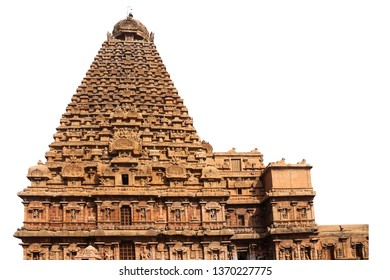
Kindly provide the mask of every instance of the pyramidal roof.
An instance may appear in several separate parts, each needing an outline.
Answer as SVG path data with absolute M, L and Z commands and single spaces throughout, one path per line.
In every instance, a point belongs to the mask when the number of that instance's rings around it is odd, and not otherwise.
M 153 34 L 130 14 L 126 19 L 118 22 L 102 46 L 61 118 L 49 150 L 45 155 L 47 162 L 30 168 L 27 177 L 34 183 L 18 195 L 27 195 L 42 191 L 43 186 L 60 191 L 64 185 L 82 190 L 99 186 L 113 186 L 119 169 L 136 173 L 132 183 L 148 187 L 151 181 L 155 182 L 164 178 L 179 181 L 193 177 L 192 182 L 198 182 L 203 179 L 216 179 L 220 178 L 211 145 L 201 140 L 193 126 L 193 122 L 169 75 L 153 42 Z M 248 153 L 248 157 L 257 157 L 251 164 L 253 171 L 254 165 L 259 170 L 263 168 L 261 153 L 256 150 Z M 160 178 L 155 178 L 160 171 Z M 223 157 L 227 153 L 219 153 Z M 223 162 L 218 166 L 223 167 Z

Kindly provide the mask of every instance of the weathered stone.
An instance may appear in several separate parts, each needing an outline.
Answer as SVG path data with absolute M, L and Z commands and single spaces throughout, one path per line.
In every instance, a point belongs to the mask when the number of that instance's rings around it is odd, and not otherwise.
M 112 35 L 108 35 L 85 77 L 62 116 L 49 151 L 45 155 L 48 162 L 29 168 L 27 176 L 32 185 L 18 193 L 24 204 L 24 226 L 15 233 L 15 237 L 20 238 L 24 249 L 24 259 L 53 259 L 60 260 L 83 259 L 205 259 L 210 260 L 245 259 L 368 259 L 368 225 L 318 226 L 315 222 L 313 200 L 315 196 L 310 177 L 310 166 L 304 160 L 296 164 L 288 164 L 283 160 L 263 166 L 263 156 L 257 149 L 247 152 L 230 151 L 214 153 L 211 144 L 200 140 L 189 114 L 171 80 L 153 42 L 153 37 L 141 23 L 131 16 L 115 25 Z

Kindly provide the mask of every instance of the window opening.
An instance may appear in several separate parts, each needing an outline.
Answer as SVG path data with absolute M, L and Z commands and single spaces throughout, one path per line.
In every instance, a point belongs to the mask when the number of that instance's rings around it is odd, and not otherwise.
M 129 185 L 129 178 L 128 174 L 122 174 L 122 185 Z
M 135 258 L 135 254 L 134 245 L 132 242 L 128 241 L 123 241 L 120 243 L 120 247 L 119 250 L 120 256 L 119 256 L 121 260 L 134 260 Z
M 231 162 L 232 167 L 232 171 L 241 171 L 241 159 L 232 159 Z
M 237 254 L 237 259 L 240 260 L 247 260 L 248 258 L 248 252 L 246 251 L 238 251 Z
M 238 215 L 237 219 L 238 221 L 238 226 L 245 226 L 245 216 L 243 215 Z
M 131 210 L 129 206 L 126 205 L 121 207 L 121 225 L 131 225 Z

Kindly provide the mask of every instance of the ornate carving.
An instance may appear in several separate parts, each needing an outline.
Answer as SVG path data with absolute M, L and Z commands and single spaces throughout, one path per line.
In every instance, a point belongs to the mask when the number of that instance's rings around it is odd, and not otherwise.
M 107 260 L 114 260 L 114 253 L 112 249 L 110 248 L 106 248 L 104 254 L 104 259 Z
M 209 155 L 212 155 L 213 151 L 213 149 L 212 145 L 205 141 L 202 141 L 202 146 L 206 149 L 206 153 Z
M 139 165 L 137 168 L 136 176 L 141 177 L 139 176 L 147 177 L 152 176 L 152 166 L 149 164 L 142 164 L 144 165 Z
M 101 255 L 100 257 L 98 250 L 91 245 L 90 245 L 84 249 L 78 251 L 75 257 L 76 260 L 99 260 L 101 259 Z
M 239 188 L 244 188 L 245 186 L 245 182 L 240 178 L 238 178 L 234 183 L 234 187 Z
M 187 181 L 188 184 L 198 184 L 199 182 L 198 178 L 189 170 L 187 173 L 188 178 Z
M 147 246 L 144 246 L 140 254 L 140 259 L 143 260 L 149 260 L 151 258 L 150 251 L 145 247 Z
M 186 168 L 177 164 L 174 164 L 169 166 L 166 169 L 166 177 L 170 179 L 186 179 L 187 177 Z
M 286 219 L 290 218 L 289 217 L 289 213 L 290 209 L 286 207 L 282 207 L 277 210 L 280 212 L 281 216 L 281 218 Z
M 84 178 L 85 173 L 84 172 L 84 168 L 81 164 L 77 163 L 68 163 L 70 164 L 66 164 L 62 169 L 61 175 L 65 178 Z
M 221 176 L 219 170 L 214 166 L 207 166 L 202 169 L 202 174 L 201 178 L 204 179 L 221 179 Z
M 256 149 L 249 152 L 237 152 L 234 148 L 228 152 L 214 153 L 211 144 L 201 140 L 185 107 L 148 33 L 140 23 L 129 17 L 115 26 L 113 33 L 103 45 L 61 119 L 49 152 L 45 153 L 46 163 L 39 162 L 27 171 L 32 184 L 18 194 L 23 200 L 25 218 L 22 227 L 14 235 L 21 240 L 25 259 L 119 259 L 215 259 L 234 258 L 255 259 L 258 253 L 265 259 L 277 258 L 294 259 L 321 258 L 325 253 L 328 258 L 368 258 L 368 228 L 343 226 L 342 232 L 337 227 L 320 231 L 315 223 L 312 205 L 315 194 L 310 183 L 310 166 L 304 161 L 291 165 L 282 160 L 264 167 L 262 154 Z
M 218 210 L 218 212 L 221 208 L 220 204 L 218 202 L 212 201 L 213 202 L 208 202 L 205 207 L 206 210 Z
M 131 151 L 136 155 L 140 155 L 142 150 L 142 147 L 140 138 L 140 134 L 139 132 L 135 130 L 123 129 L 118 129 L 114 134 L 113 138 L 110 143 L 110 150 L 111 152 L 116 151 Z
M 48 180 L 52 178 L 50 171 L 41 161 L 38 161 L 37 165 L 30 168 L 29 168 L 27 177 L 31 180 L 45 179 Z

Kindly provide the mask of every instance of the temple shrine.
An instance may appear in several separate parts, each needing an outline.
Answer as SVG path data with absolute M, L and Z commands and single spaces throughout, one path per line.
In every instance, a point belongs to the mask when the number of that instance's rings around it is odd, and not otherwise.
M 311 167 L 305 160 L 292 164 L 283 159 L 264 165 L 262 153 L 256 149 L 246 152 L 239 152 L 234 149 L 224 152 L 214 152 L 211 144 L 201 140 L 186 107 L 173 84 L 153 41 L 153 34 L 130 14 L 127 18 L 118 22 L 103 44 L 61 118 L 52 142 L 45 155 L 46 161 L 29 168 L 27 176 L 31 184 L 18 193 L 24 207 L 24 225 L 13 234 L 20 239 L 23 250 L 23 258 L 27 260 L 280 260 L 325 260 L 368 259 L 368 225 L 316 225 L 313 201 L 315 196 L 310 177 Z

